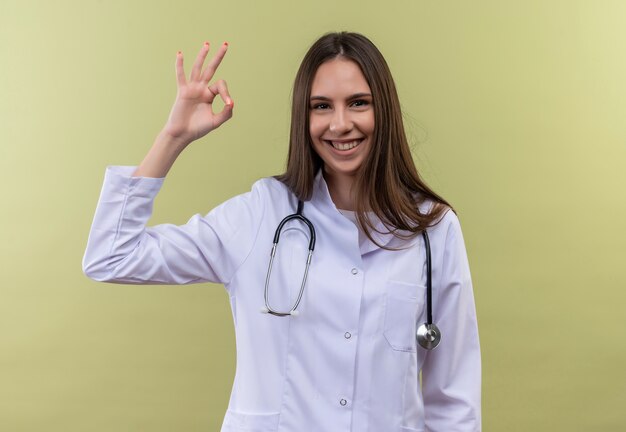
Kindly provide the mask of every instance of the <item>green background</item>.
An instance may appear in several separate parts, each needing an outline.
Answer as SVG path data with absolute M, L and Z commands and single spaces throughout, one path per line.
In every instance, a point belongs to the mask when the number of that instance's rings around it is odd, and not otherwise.
M 455 205 L 461 218 L 474 281 L 483 356 L 483 419 L 484 431 L 626 431 L 626 265 L 626 169 L 626 50 L 626 3 L 617 0 L 437 1 L 167 1 L 34 1 L 0 0 L 0 232 L 0 431 L 218 431 L 230 394 L 235 364 L 234 332 L 227 295 L 220 286 L 128 286 L 97 283 L 82 275 L 81 262 L 106 165 L 138 165 L 166 120 L 175 95 L 175 51 L 184 51 L 187 69 L 204 41 L 231 43 L 217 77 L 226 79 L 236 105 L 233 119 L 209 136 L 191 145 L 174 165 L 157 200 L 151 224 L 167 222 L 182 224 L 194 213 L 204 213 L 231 196 L 248 190 L 254 180 L 283 170 L 288 138 L 290 90 L 296 69 L 309 44 L 326 31 L 345 29 L 365 33 L 380 47 L 394 73 L 416 162 L 427 181 Z

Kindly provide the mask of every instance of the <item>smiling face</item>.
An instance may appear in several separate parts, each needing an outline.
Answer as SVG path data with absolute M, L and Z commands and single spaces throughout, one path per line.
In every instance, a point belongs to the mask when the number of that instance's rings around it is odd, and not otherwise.
M 314 150 L 324 162 L 324 172 L 335 182 L 350 182 L 366 158 L 372 145 L 374 126 L 374 110 L 370 88 L 359 66 L 353 61 L 339 57 L 321 64 L 317 70 L 312 83 L 310 101 L 309 130 Z

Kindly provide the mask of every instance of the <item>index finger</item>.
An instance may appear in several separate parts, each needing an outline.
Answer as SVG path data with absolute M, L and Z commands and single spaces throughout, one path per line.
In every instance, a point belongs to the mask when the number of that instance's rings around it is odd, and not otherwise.
M 224 42 L 220 47 L 218 51 L 212 59 L 208 63 L 206 68 L 201 75 L 204 82 L 207 83 L 210 81 L 218 67 L 224 57 L 228 47 L 228 42 Z

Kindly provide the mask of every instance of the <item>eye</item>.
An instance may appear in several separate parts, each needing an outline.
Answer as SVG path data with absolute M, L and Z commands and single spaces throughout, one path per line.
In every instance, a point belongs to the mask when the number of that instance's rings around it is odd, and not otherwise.
M 322 110 L 330 108 L 328 107 L 330 106 L 326 103 L 318 103 L 312 105 L 311 109 L 316 110 Z
M 353 106 L 358 107 L 364 107 L 370 105 L 370 102 L 367 100 L 362 99 L 358 99 L 352 102 L 352 104 Z

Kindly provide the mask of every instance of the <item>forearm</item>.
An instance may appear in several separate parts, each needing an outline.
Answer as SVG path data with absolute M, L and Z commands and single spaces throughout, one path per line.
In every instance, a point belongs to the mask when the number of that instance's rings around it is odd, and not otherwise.
M 157 137 L 152 147 L 136 170 L 132 175 L 134 177 L 144 177 L 161 178 L 165 177 L 179 155 L 184 149 L 188 143 L 178 140 L 161 131 Z

